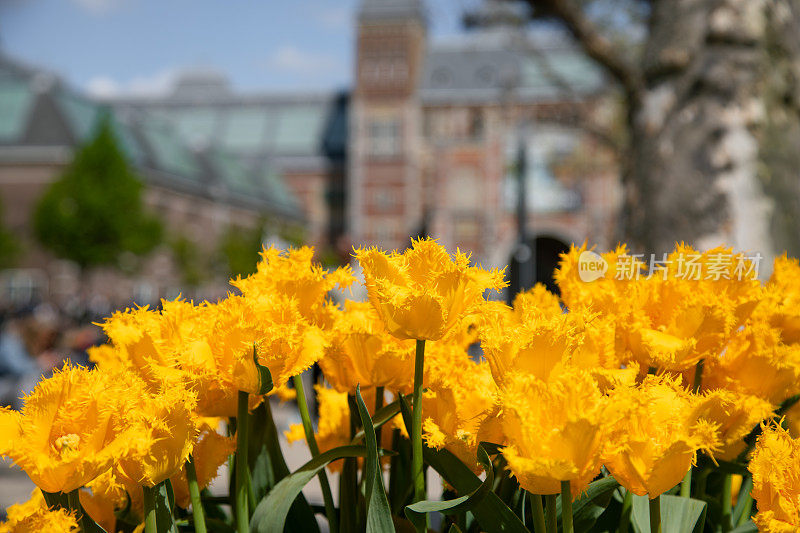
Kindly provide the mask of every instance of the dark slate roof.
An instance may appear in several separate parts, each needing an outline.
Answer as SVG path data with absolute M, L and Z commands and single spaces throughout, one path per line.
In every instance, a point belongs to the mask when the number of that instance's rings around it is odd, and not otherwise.
M 603 89 L 604 80 L 598 68 L 562 33 L 546 28 L 524 33 L 501 26 L 470 32 L 448 40 L 430 44 L 421 81 L 420 95 L 424 103 L 429 105 L 472 104 L 502 102 L 508 100 L 526 102 L 582 98 Z
M 266 168 L 264 163 L 251 162 L 219 147 L 188 145 L 171 121 L 156 114 L 127 109 L 114 110 L 73 91 L 52 74 L 23 65 L 0 54 L 0 146 L 7 155 L 27 147 L 75 147 L 88 140 L 103 113 L 111 113 L 112 126 L 121 148 L 131 163 L 148 182 L 229 203 L 294 219 L 302 218 L 299 204 L 272 169 Z
M 303 94 L 287 93 L 234 94 L 223 79 L 210 73 L 201 75 L 191 71 L 179 78 L 172 93 L 162 97 L 122 99 L 114 100 L 111 104 L 120 111 L 142 113 L 168 122 L 177 133 L 191 145 L 200 149 L 222 149 L 251 161 L 268 161 L 286 167 L 322 167 L 344 158 L 347 142 L 347 111 L 348 95 L 342 92 L 308 93 Z

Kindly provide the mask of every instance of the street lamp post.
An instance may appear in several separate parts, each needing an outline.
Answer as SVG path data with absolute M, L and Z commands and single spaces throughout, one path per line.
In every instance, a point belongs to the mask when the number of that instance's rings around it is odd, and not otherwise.
M 535 251 L 529 243 L 527 227 L 527 158 L 526 137 L 524 129 L 520 128 L 516 166 L 518 193 L 516 209 L 517 227 L 517 242 L 514 259 L 517 264 L 517 287 L 513 288 L 515 294 L 530 288 L 533 284 L 533 266 L 535 259 Z

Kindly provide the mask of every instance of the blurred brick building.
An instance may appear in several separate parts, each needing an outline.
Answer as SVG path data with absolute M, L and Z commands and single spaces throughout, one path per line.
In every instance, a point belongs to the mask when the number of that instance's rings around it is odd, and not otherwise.
M 3 202 L 4 222 L 23 248 L 16 268 L 0 273 L 0 304 L 22 305 L 44 299 L 67 305 L 70 300 L 77 298 L 102 300 L 101 306 L 121 305 L 132 298 L 139 303 L 153 303 L 166 296 L 175 297 L 179 291 L 187 292 L 167 242 L 126 275 L 116 268 L 96 269 L 82 278 L 76 266 L 53 257 L 38 245 L 34 236 L 32 217 L 40 196 L 71 162 L 76 150 L 90 139 L 101 117 L 110 112 L 106 107 L 73 90 L 51 73 L 25 65 L 0 54 L 0 196 Z M 110 115 L 113 132 L 125 157 L 145 183 L 144 204 L 164 221 L 168 239 L 185 238 L 198 248 L 200 254 L 211 255 L 227 231 L 255 231 L 268 219 L 273 229 L 304 226 L 305 222 L 301 206 L 272 168 L 264 165 L 249 166 L 234 155 L 214 147 L 196 149 L 183 141 L 166 121 L 154 115 L 127 113 L 122 110 Z M 208 296 L 227 290 L 223 280 L 212 280 L 201 292 Z
M 526 227 L 531 250 L 536 254 L 538 279 L 548 280 L 558 253 L 570 243 L 584 240 L 610 246 L 619 198 L 618 175 L 609 157 L 578 125 L 601 106 L 605 84 L 599 73 L 564 35 L 547 29 L 525 31 L 526 15 L 507 3 L 489 1 L 469 16 L 472 28 L 459 37 L 443 42 L 430 42 L 426 37 L 425 9 L 421 0 L 364 0 L 358 13 L 357 64 L 350 116 L 348 192 L 348 233 L 354 242 L 394 248 L 407 246 L 409 235 L 431 234 L 449 247 L 472 251 L 475 260 L 494 266 L 506 266 L 517 247 L 516 212 L 517 183 L 514 166 L 519 145 L 524 145 Z
M 469 16 L 469 27 L 459 36 L 443 41 L 428 38 L 424 0 L 361 0 L 356 17 L 355 71 L 351 91 L 319 93 L 237 93 L 218 72 L 187 71 L 164 96 L 111 99 L 117 132 L 134 165 L 142 171 L 148 182 L 149 203 L 169 218 L 190 217 L 192 230 L 203 242 L 231 220 L 267 215 L 287 223 L 302 222 L 307 241 L 345 261 L 353 245 L 376 245 L 389 249 L 406 247 L 410 237 L 426 234 L 439 238 L 448 248 L 460 247 L 486 266 L 505 266 L 525 248 L 534 254 L 537 279 L 548 280 L 558 255 L 572 242 L 584 241 L 611 247 L 620 189 L 612 157 L 579 125 L 607 107 L 603 77 L 565 35 L 547 27 L 529 28 L 525 14 L 506 2 L 487 0 Z M 12 227 L 21 229 L 34 192 L 8 189 L 8 182 L 45 183 L 68 161 L 70 150 L 89 132 L 97 104 L 29 71 L 23 85 L 28 97 L 9 96 L 0 77 L 0 108 L 19 97 L 36 101 L 35 112 L 17 109 L 26 136 L 2 138 L 5 118 L 0 121 L 0 194 L 4 195 Z M 520 147 L 524 153 L 525 200 L 520 211 L 516 167 Z M 518 245 L 518 215 L 524 211 L 527 246 Z M 53 135 L 65 128 L 64 139 L 43 141 L 35 135 Z M 19 78 L 23 68 L 6 63 L 6 70 Z M 40 118 L 55 109 L 57 118 Z
M 506 266 L 516 247 L 516 178 L 513 167 L 520 142 L 526 145 L 527 214 L 530 246 L 546 279 L 559 252 L 571 242 L 587 239 L 602 246 L 611 246 L 619 197 L 618 174 L 608 154 L 578 126 L 604 103 L 605 83 L 599 72 L 565 35 L 548 28 L 531 31 L 524 14 L 507 3 L 488 0 L 469 17 L 471 27 L 455 39 L 431 42 L 427 34 L 426 9 L 423 0 L 362 0 L 356 16 L 356 68 L 351 92 L 319 94 L 235 93 L 219 75 L 198 72 L 181 78 L 170 95 L 158 98 L 116 100 L 115 108 L 163 118 L 194 147 L 221 147 L 250 165 L 267 165 L 280 175 L 304 207 L 309 241 L 321 249 L 335 250 L 344 259 L 352 245 L 377 245 L 390 249 L 407 247 L 410 236 L 430 234 L 449 247 L 472 251 L 475 260 L 491 266 Z

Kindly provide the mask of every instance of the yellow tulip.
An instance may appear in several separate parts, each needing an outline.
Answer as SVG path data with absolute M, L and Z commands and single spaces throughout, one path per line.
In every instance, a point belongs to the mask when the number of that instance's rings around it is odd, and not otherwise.
M 164 379 L 180 380 L 180 373 L 176 368 L 178 362 L 176 346 L 180 344 L 181 334 L 188 336 L 188 331 L 196 322 L 197 311 L 192 304 L 181 300 L 171 301 L 162 301 L 163 310 L 157 311 L 144 307 L 129 309 L 115 313 L 101 324 L 111 346 L 91 349 L 90 355 L 95 362 L 102 362 L 106 369 L 116 368 L 132 370 L 137 373 L 150 385 L 156 389 Z
M 343 312 L 339 312 L 331 332 L 332 342 L 324 357 L 319 362 L 326 378 L 337 391 L 354 394 L 356 385 L 360 383 L 362 392 L 375 387 L 384 387 L 390 391 L 406 393 L 410 392 L 414 369 L 414 342 L 409 340 L 400 340 L 388 334 L 374 309 L 370 303 L 348 301 Z
M 622 416 L 609 441 L 605 465 L 619 483 L 635 494 L 655 498 L 680 482 L 694 460 L 697 451 L 703 449 L 710 451 L 716 449 L 719 443 L 717 425 L 699 417 L 697 406 L 699 399 L 682 388 L 678 377 L 648 375 L 639 387 L 620 387 L 611 392 L 610 401 L 614 407 Z
M 109 469 L 117 458 L 124 453 L 133 435 L 129 429 L 115 427 L 114 421 L 123 406 L 122 397 L 128 392 L 115 375 L 98 370 L 88 370 L 82 367 L 66 365 L 63 370 L 55 372 L 51 378 L 40 381 L 31 394 L 27 396 L 21 412 L 0 409 L 0 427 L 8 439 L 0 453 L 9 457 L 26 472 L 33 482 L 44 491 L 66 493 L 79 488 Z
M 776 405 L 800 391 L 800 345 L 786 345 L 781 340 L 781 332 L 762 321 L 751 320 L 745 328 L 735 333 L 727 344 L 725 351 L 720 357 L 709 360 L 703 375 L 703 389 L 723 388 L 758 397 Z
M 269 369 L 275 384 L 284 384 L 293 376 L 300 374 L 312 366 L 322 357 L 330 343 L 328 336 L 320 326 L 305 320 L 297 305 L 296 301 L 284 296 L 276 296 L 271 299 L 262 297 L 257 299 L 245 298 L 245 304 L 248 308 L 248 320 L 252 321 L 260 336 L 258 347 L 258 362 Z
M 206 426 L 202 431 L 193 447 L 192 457 L 196 472 L 199 490 L 206 488 L 217 476 L 219 468 L 236 449 L 236 442 L 235 437 L 226 437 L 216 432 L 214 428 Z M 185 466 L 178 472 L 170 477 L 175 496 L 176 505 L 186 509 L 190 503 L 190 496 Z
M 604 311 L 619 309 L 627 301 L 628 305 L 635 305 L 636 295 L 633 291 L 639 283 L 633 283 L 626 278 L 618 279 L 617 270 L 622 268 L 622 258 L 628 255 L 629 251 L 625 245 L 621 245 L 611 252 L 599 254 L 608 266 L 604 276 L 589 282 L 582 281 L 580 271 L 581 267 L 580 256 L 585 252 L 592 252 L 585 243 L 579 247 L 572 245 L 570 251 L 561 255 L 559 266 L 554 273 L 554 277 L 561 292 L 561 298 L 569 309 L 587 306 Z M 630 258 L 630 267 L 626 267 L 625 271 L 631 273 L 631 277 L 644 278 L 646 265 L 636 258 Z
M 707 392 L 700 396 L 695 409 L 695 415 L 716 425 L 719 433 L 720 445 L 714 456 L 725 461 L 734 461 L 739 454 L 744 450 L 746 445 L 743 439 L 757 424 L 772 414 L 773 408 L 772 404 L 760 398 L 722 389 Z
M 89 483 L 86 488 L 81 490 L 79 494 L 81 505 L 90 518 L 108 532 L 116 532 L 116 512 L 124 509 L 129 504 L 128 494 L 124 485 L 120 482 L 112 469 L 99 476 Z
M 502 271 L 489 271 L 469 265 L 469 256 L 458 251 L 452 259 L 445 249 L 434 240 L 421 238 L 412 242 L 412 247 L 401 254 L 394 252 L 388 254 L 374 249 L 357 249 L 354 254 L 362 267 L 369 299 L 389 332 L 399 339 L 438 340 L 451 330 L 460 319 L 477 309 L 484 300 L 483 295 L 488 288 L 498 290 L 506 286 Z
M 231 296 L 214 304 L 203 304 L 198 320 L 202 323 L 197 327 L 197 332 L 181 349 L 181 368 L 185 370 L 187 379 L 198 393 L 198 414 L 205 416 L 232 416 L 236 413 L 237 395 L 239 391 L 255 394 L 259 389 L 259 379 L 254 356 L 256 345 L 263 339 L 263 335 L 256 325 L 249 307 L 241 296 Z
M 500 315 L 485 326 L 481 331 L 481 338 L 484 354 L 491 368 L 494 379 L 501 388 L 504 384 L 508 374 L 521 372 L 530 374 L 544 381 L 548 381 L 563 370 L 583 341 L 581 331 L 583 326 L 579 316 L 571 313 L 555 315 L 550 317 L 542 316 L 531 318 L 532 313 L 527 312 L 529 319 L 519 323 L 510 314 Z
M 752 315 L 755 320 L 768 324 L 780 333 L 780 343 L 788 345 L 800 344 L 800 312 L 797 307 L 800 303 L 800 264 L 797 259 L 789 258 L 785 255 L 775 258 L 772 274 L 768 281 L 764 286 L 762 298 Z
M 580 280 L 580 255 L 586 251 L 585 246 L 573 249 L 563 256 L 556 278 L 567 306 L 573 308 L 588 306 L 615 322 L 618 357 L 622 363 L 633 359 L 644 369 L 652 367 L 674 372 L 681 372 L 691 368 L 702 359 L 714 358 L 721 354 L 728 338 L 744 324 L 762 297 L 761 283 L 736 271 L 740 263 L 750 265 L 743 256 L 725 248 L 717 248 L 701 253 L 680 243 L 661 265 L 654 265 L 653 272 L 647 273 L 641 260 L 628 255 L 624 245 L 611 253 L 601 255 L 609 265 L 604 277 L 591 281 Z M 717 260 L 720 256 L 731 260 L 720 267 Z M 691 259 L 696 265 L 690 269 L 686 263 Z
M 327 321 L 329 313 L 327 306 L 327 294 L 337 286 L 344 288 L 349 287 L 355 279 L 348 265 L 328 272 L 321 266 L 313 263 L 314 250 L 310 247 L 304 246 L 296 249 L 290 249 L 285 252 L 274 247 L 264 248 L 260 254 L 261 258 L 255 273 L 245 278 L 238 278 L 230 282 L 248 299 L 266 296 L 282 296 L 296 301 L 300 313 L 307 320 L 318 325 L 324 325 Z
M 424 418 L 423 423 L 423 436 L 428 446 L 438 449 L 445 448 L 454 454 L 473 470 L 480 471 L 477 459 L 478 434 L 482 422 L 492 411 L 496 398 L 496 389 L 487 363 L 476 363 L 469 361 L 464 369 L 451 368 L 448 374 L 440 374 L 435 377 L 423 397 Z
M 118 460 L 119 467 L 130 479 L 141 485 L 152 487 L 175 474 L 183 465 L 191 452 L 197 431 L 197 423 L 195 414 L 196 400 L 195 394 L 180 386 L 165 386 L 157 394 L 152 394 L 142 386 L 137 392 L 133 386 L 127 401 L 135 402 L 136 408 L 128 411 L 119 423 L 135 431 L 135 438 L 130 442 L 128 452 Z
M 48 509 L 40 490 L 35 489 L 28 502 L 12 505 L 7 510 L 7 520 L 0 524 L 0 533 L 76 533 L 80 530 L 74 515 L 65 509 Z
M 768 531 L 774 533 L 785 533 L 796 532 L 800 527 L 800 440 L 791 438 L 787 431 L 776 424 L 762 425 L 762 433 L 759 437 L 748 467 L 753 476 L 753 488 L 751 494 L 757 503 L 758 511 L 754 520 L 760 531 Z
M 534 287 L 525 291 L 519 293 L 515 296 L 512 307 L 517 322 L 521 323 L 543 317 L 547 318 L 560 315 L 564 312 L 563 311 L 558 296 L 548 291 L 543 284 L 537 283 Z
M 535 494 L 558 494 L 561 489 L 561 481 L 570 481 L 573 498 L 581 493 L 600 470 L 602 446 L 607 437 L 613 416 L 608 411 L 604 397 L 594 381 L 587 372 L 571 369 L 547 383 L 529 374 L 519 373 L 510 374 L 500 393 L 501 423 L 506 445 L 502 452 L 521 487 Z

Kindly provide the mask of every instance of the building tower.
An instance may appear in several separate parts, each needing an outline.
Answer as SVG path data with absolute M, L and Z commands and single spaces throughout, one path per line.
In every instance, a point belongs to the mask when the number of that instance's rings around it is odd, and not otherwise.
M 386 249 L 403 248 L 409 244 L 409 237 L 423 232 L 422 174 L 421 169 L 422 121 L 418 90 L 425 52 L 426 28 L 421 0 L 363 0 L 358 13 L 356 76 L 351 108 L 350 150 L 348 194 L 348 232 L 355 245 L 377 245 Z

